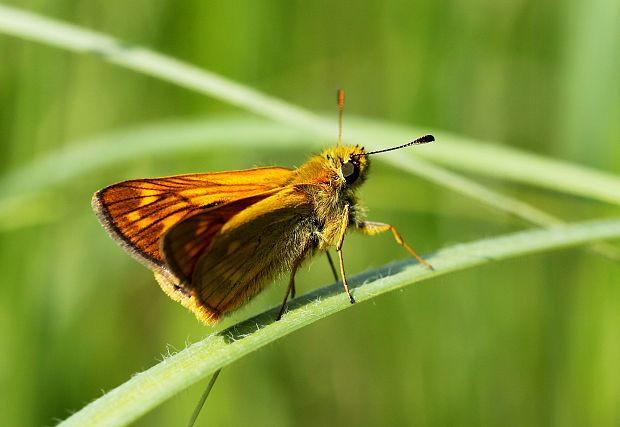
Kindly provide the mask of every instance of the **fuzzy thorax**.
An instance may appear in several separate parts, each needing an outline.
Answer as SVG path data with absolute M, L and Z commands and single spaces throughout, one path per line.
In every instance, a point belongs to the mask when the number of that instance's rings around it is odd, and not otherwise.
M 324 250 L 331 246 L 335 245 L 342 230 L 343 220 L 343 213 L 347 204 L 349 214 L 346 222 L 348 227 L 356 227 L 363 219 L 363 209 L 359 204 L 358 199 L 355 193 L 360 184 L 364 182 L 368 171 L 369 160 L 363 147 L 355 146 L 344 146 L 340 145 L 326 149 L 320 154 L 312 156 L 304 165 L 297 169 L 291 183 L 306 194 L 312 202 L 313 210 L 314 233 L 318 238 L 318 250 Z

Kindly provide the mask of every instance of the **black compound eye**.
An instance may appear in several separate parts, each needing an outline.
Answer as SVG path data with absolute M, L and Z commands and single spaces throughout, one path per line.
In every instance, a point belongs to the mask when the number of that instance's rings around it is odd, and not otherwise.
M 343 177 L 344 177 L 347 184 L 351 184 L 356 181 L 359 176 L 360 171 L 359 167 L 359 163 L 355 161 L 348 161 L 343 163 L 341 167 L 341 172 Z

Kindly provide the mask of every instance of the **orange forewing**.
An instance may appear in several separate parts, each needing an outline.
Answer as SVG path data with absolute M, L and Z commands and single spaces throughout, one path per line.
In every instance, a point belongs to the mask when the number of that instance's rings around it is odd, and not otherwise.
M 95 193 L 92 203 L 95 211 L 111 236 L 121 244 L 131 255 L 151 268 L 161 268 L 166 262 L 160 250 L 160 238 L 176 223 L 213 207 L 233 201 L 257 196 L 264 193 L 266 198 L 270 191 L 279 188 L 287 183 L 292 173 L 291 169 L 274 167 L 215 173 L 181 175 L 152 179 L 139 179 L 122 182 L 105 188 Z

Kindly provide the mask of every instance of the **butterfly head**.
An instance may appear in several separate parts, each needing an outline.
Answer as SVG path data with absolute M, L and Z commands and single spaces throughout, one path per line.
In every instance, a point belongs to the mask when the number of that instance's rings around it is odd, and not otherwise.
M 330 182 L 336 181 L 343 187 L 352 187 L 358 185 L 364 181 L 370 164 L 369 156 L 380 153 L 392 151 L 414 145 L 426 144 L 435 140 L 432 135 L 425 135 L 415 140 L 399 146 L 368 152 L 365 148 L 358 145 L 350 146 L 339 144 L 335 147 L 330 148 L 324 151 L 319 157 L 326 165 L 330 172 Z
M 336 178 L 342 187 L 351 187 L 361 184 L 365 179 L 369 165 L 369 159 L 364 148 L 359 146 L 348 146 L 340 145 L 326 150 L 322 153 L 322 157 L 326 162 L 328 167 Z

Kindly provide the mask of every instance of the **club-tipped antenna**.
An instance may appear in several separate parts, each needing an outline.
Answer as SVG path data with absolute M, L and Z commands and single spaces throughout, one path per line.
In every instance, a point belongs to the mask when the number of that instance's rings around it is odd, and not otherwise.
M 429 143 L 435 141 L 435 139 L 433 135 L 428 134 L 418 138 L 415 140 L 405 144 L 398 146 L 386 149 L 379 150 L 366 153 L 362 153 L 353 155 L 353 157 L 363 156 L 396 150 L 407 147 L 413 145 L 419 145 Z
M 344 105 L 344 100 L 345 94 L 343 89 L 338 89 L 337 92 L 337 103 L 339 111 L 338 122 L 338 133 L 337 144 L 338 146 L 342 145 L 342 121 Z

